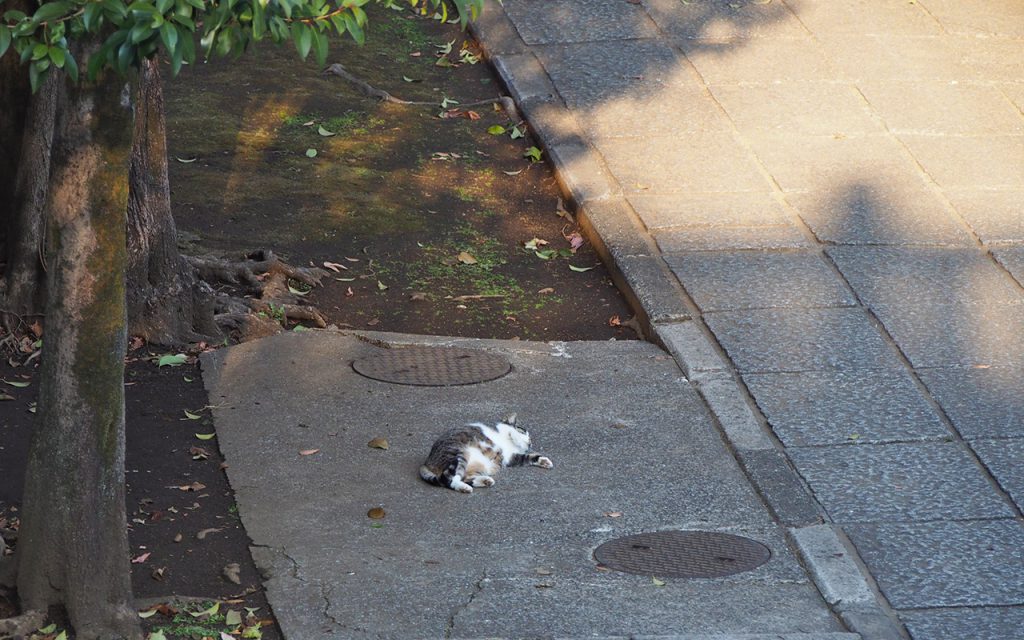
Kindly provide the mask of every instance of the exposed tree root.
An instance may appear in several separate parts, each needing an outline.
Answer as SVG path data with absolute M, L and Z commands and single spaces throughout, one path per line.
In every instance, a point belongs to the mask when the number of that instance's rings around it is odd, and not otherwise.
M 31 610 L 17 616 L 0 620 L 0 640 L 23 640 L 28 637 L 31 633 L 42 627 L 46 620 L 48 614 L 44 611 L 38 610 Z
M 437 105 L 437 102 L 427 101 L 410 101 L 397 98 L 388 92 L 374 87 L 365 81 L 350 73 L 340 63 L 333 63 L 324 72 L 333 74 L 345 80 L 365 96 L 389 103 L 405 105 Z M 465 108 L 499 103 L 511 119 L 516 120 L 520 118 L 514 102 L 508 95 L 469 103 L 460 103 L 459 108 Z

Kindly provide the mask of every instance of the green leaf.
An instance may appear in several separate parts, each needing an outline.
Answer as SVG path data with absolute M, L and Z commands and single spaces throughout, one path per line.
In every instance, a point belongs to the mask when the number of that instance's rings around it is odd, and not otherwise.
M 146 639 L 147 640 L 168 640 L 163 631 L 161 630 L 156 630 L 151 632 L 150 632 Z
M 184 414 L 188 420 L 197 420 L 201 419 L 202 416 L 198 414 L 193 413 L 187 410 L 184 410 Z
M 195 433 L 195 437 L 200 440 L 205 440 L 203 441 L 211 440 L 217 434 L 211 433 L 205 434 Z
M 365 41 L 365 35 L 361 25 L 358 22 L 351 14 L 345 12 L 344 16 L 347 29 L 354 41 L 358 44 L 363 44 Z
M 158 367 L 169 366 L 179 366 L 186 363 L 188 356 L 182 353 L 177 354 L 165 354 L 158 359 Z
M 523 157 L 528 159 L 532 162 L 540 162 L 543 153 L 540 149 L 535 146 L 532 146 L 523 152 Z
M 56 624 L 51 624 L 44 627 L 39 628 L 37 632 L 44 634 L 49 634 L 53 633 L 56 629 Z
M 178 33 L 175 27 L 169 23 L 164 23 L 160 28 L 160 34 L 161 40 L 167 52 L 173 54 L 178 42 Z
M 65 71 L 73 82 L 77 82 L 79 77 L 79 71 L 77 63 L 73 55 L 67 54 L 64 66 Z
M 220 602 L 214 602 L 212 606 L 207 609 L 197 612 L 193 612 L 189 611 L 188 614 L 195 618 L 208 617 L 218 614 Z M 213 434 L 210 434 L 212 438 Z
M 288 286 L 288 290 L 295 295 L 302 296 L 308 295 L 312 290 L 305 290 L 299 289 L 289 284 Z
M 67 631 L 63 630 L 56 636 L 55 636 L 54 640 L 67 640 Z
M 652 580 L 653 585 L 658 587 L 662 587 L 666 585 L 666 582 L 656 577 L 653 577 Z
M 312 32 L 310 28 L 303 24 L 299 23 L 294 28 L 294 39 L 297 51 L 302 59 L 306 59 L 312 46 Z
M 10 386 L 18 388 L 25 388 L 30 386 L 30 382 L 24 381 L 9 381 L 5 379 L 2 379 L 2 382 Z
M 48 55 L 49 49 L 46 44 L 38 43 L 32 47 L 31 60 L 40 60 Z
M 318 155 L 318 151 L 314 148 L 308 148 L 305 153 L 305 155 L 309 158 L 314 158 Z
M 59 47 L 49 47 L 48 51 L 48 55 L 54 66 L 58 68 L 63 68 L 66 60 L 65 50 Z
M 312 29 L 310 30 L 313 40 L 313 48 L 317 63 L 321 67 L 325 65 L 326 63 L 328 51 L 328 39 L 318 30 Z
M 572 271 L 577 272 L 585 272 L 591 270 L 595 268 L 594 266 L 588 267 L 580 267 L 573 265 L 569 265 L 569 267 Z
M 139 617 L 143 619 L 149 618 L 156 614 L 158 610 L 156 609 L 149 609 L 151 610 L 142 611 L 138 612 Z
M 229 610 L 225 615 L 224 624 L 229 627 L 235 627 L 241 625 L 242 621 L 241 613 L 236 610 Z
M 511 131 L 510 136 L 511 139 L 516 139 L 524 137 L 524 131 L 517 126 L 514 126 Z
M 64 16 L 68 11 L 72 3 L 65 1 L 56 2 L 43 4 L 32 16 L 32 21 L 36 24 L 49 21 Z
M 12 38 L 10 29 L 4 27 L 0 27 L 0 56 L 1 58 L 11 44 Z
M 487 129 L 487 132 L 492 135 L 503 135 L 506 131 L 505 127 L 501 125 L 493 125 Z
M 325 137 L 329 137 L 337 135 L 336 132 L 329 131 L 324 127 L 321 124 L 318 128 L 318 135 Z

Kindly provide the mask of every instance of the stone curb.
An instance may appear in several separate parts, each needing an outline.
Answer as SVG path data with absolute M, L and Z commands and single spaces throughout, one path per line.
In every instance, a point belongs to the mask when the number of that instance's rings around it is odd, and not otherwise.
M 520 53 L 529 49 L 526 45 L 501 5 L 496 2 L 489 2 L 477 20 L 469 22 L 469 30 L 472 36 L 480 43 L 486 56 L 491 57 L 501 54 L 509 54 Z
M 789 529 L 789 533 L 822 596 L 850 629 L 872 640 L 903 640 L 903 636 L 894 622 L 879 605 L 876 597 L 855 560 L 856 552 L 846 545 L 831 525 L 820 524 L 804 527 Z

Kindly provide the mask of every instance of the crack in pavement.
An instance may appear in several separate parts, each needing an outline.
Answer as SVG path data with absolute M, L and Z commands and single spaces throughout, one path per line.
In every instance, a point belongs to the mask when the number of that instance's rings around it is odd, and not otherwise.
M 477 581 L 473 585 L 474 588 L 466 602 L 463 604 L 454 608 L 448 618 L 443 637 L 447 640 L 451 638 L 453 633 L 457 616 L 468 608 L 483 590 L 483 583 L 488 580 L 486 570 Z

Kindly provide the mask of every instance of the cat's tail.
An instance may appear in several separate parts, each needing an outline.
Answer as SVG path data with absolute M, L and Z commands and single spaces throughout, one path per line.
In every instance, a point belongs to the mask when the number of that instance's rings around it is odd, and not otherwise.
M 434 472 L 426 465 L 421 465 L 419 472 L 421 479 L 427 482 L 438 486 L 447 487 L 448 483 L 439 475 Z

